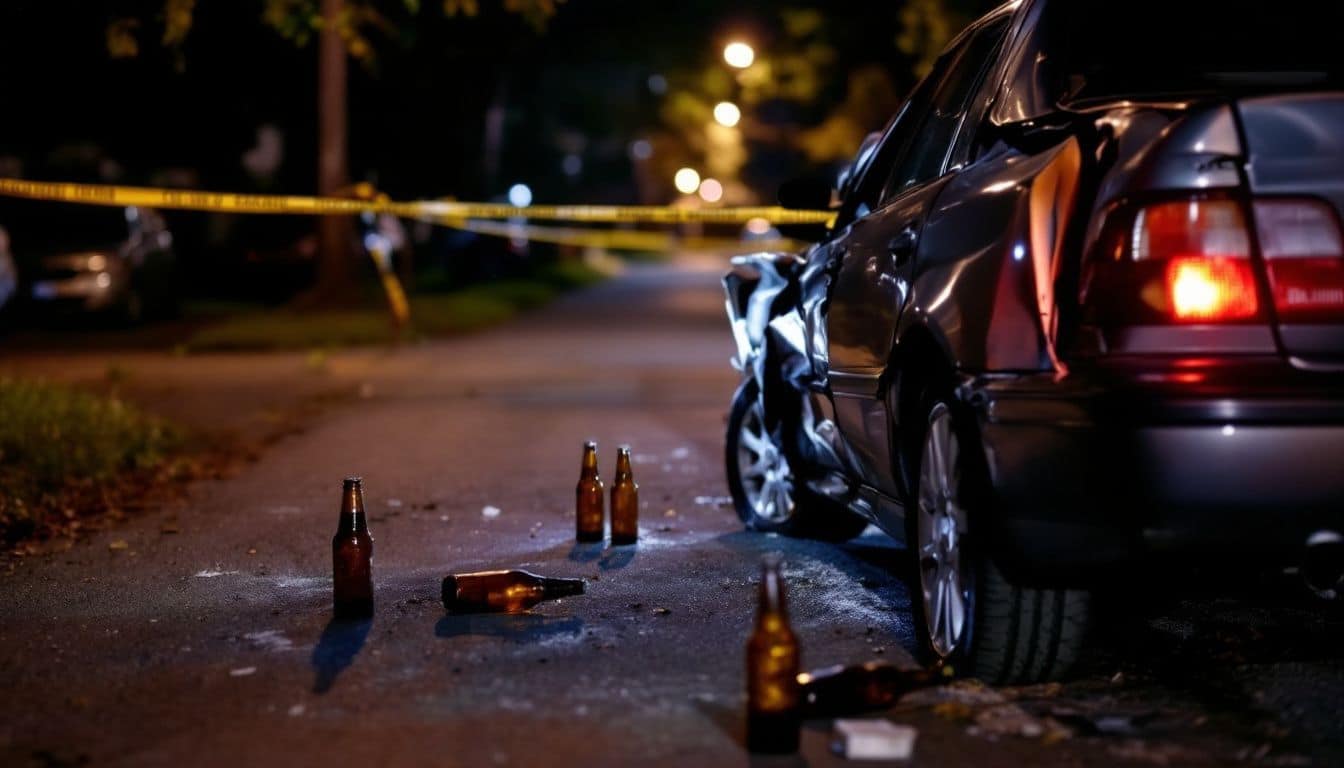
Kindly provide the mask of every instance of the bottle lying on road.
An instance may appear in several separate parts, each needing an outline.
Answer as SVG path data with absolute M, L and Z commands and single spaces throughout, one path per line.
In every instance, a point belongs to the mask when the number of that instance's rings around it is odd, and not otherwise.
M 595 442 L 589 440 L 584 447 L 580 476 L 576 489 L 576 540 L 580 542 L 600 542 L 604 537 L 604 487 L 598 473 L 597 446 Z
M 935 668 L 901 669 L 885 662 L 870 662 L 847 667 L 838 665 L 797 675 L 804 717 L 832 717 L 853 715 L 868 711 L 884 709 L 892 705 L 904 694 L 917 689 L 952 682 L 954 672 L 949 665 Z
M 442 598 L 446 610 L 451 613 L 516 613 L 525 612 L 543 601 L 584 594 L 585 582 L 581 579 L 546 578 L 520 570 L 508 570 L 449 575 L 444 578 L 442 586 Z
M 763 560 L 756 625 L 747 645 L 747 691 L 748 695 L 747 736 L 749 751 L 757 753 L 792 753 L 798 750 L 801 726 L 800 695 L 797 677 L 800 665 L 799 643 L 788 622 L 785 589 L 780 569 L 782 564 L 777 556 L 769 556 Z
M 337 618 L 346 619 L 366 618 L 373 615 L 372 557 L 373 541 L 368 529 L 362 494 L 362 480 L 351 476 L 344 481 L 338 530 L 332 540 L 333 562 L 333 589 L 334 611 Z

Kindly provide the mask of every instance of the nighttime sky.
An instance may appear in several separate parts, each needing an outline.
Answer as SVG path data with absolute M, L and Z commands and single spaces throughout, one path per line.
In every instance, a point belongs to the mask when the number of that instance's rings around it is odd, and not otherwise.
M 714 66 L 724 41 L 745 36 L 767 55 L 780 38 L 779 10 L 807 5 L 770 2 L 569 0 L 541 37 L 517 19 L 493 12 L 476 19 L 443 19 L 432 2 L 416 21 L 399 25 L 390 35 L 374 35 L 379 58 L 373 68 L 351 67 L 351 172 L 402 195 L 496 196 L 513 178 L 529 178 L 543 199 L 617 199 L 630 196 L 628 142 L 659 129 L 660 97 L 647 88 L 650 75 L 693 72 Z M 22 158 L 28 175 L 51 174 L 53 152 L 80 144 L 86 153 L 115 159 L 129 182 L 155 181 L 166 168 L 190 171 L 203 185 L 241 189 L 256 183 L 243 168 L 242 156 L 257 145 L 257 128 L 271 124 L 284 139 L 283 161 L 271 184 L 296 193 L 313 189 L 315 46 L 299 49 L 259 23 L 259 3 L 199 1 L 195 26 L 181 53 L 166 51 L 150 41 L 135 60 L 109 60 L 104 41 L 109 12 L 92 10 L 81 0 L 9 0 L 0 11 L 0 93 L 8 120 L 0 139 L 0 155 Z M 893 45 L 900 28 L 900 3 L 843 1 L 812 4 L 825 12 L 825 38 L 837 54 L 814 101 L 773 113 L 771 121 L 806 125 L 818 122 L 845 94 L 846 72 L 868 63 L 884 67 L 901 93 L 911 84 L 910 61 Z M 487 110 L 492 103 L 504 104 L 504 146 L 493 179 L 482 163 L 482 142 Z M 762 154 L 767 159 L 747 169 L 768 183 L 802 168 L 797 157 Z M 563 157 L 576 149 L 585 164 L 577 177 L 562 174 Z M 966 0 L 963 11 L 973 13 L 988 4 Z

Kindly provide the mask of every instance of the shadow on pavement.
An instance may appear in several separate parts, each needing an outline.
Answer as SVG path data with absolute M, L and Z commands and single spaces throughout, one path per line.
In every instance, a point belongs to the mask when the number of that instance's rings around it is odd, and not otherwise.
M 619 570 L 630 564 L 634 559 L 636 552 L 636 545 L 614 547 L 606 551 L 598 562 L 599 568 L 603 571 Z
M 590 563 L 599 560 L 603 552 L 603 542 L 581 542 L 573 545 L 567 556 L 570 561 L 582 563 Z
M 325 628 L 312 654 L 311 663 L 316 673 L 313 691 L 318 694 L 325 694 L 330 690 L 336 679 L 350 665 L 363 648 L 373 620 L 353 620 L 332 619 Z
M 577 636 L 582 630 L 584 623 L 579 617 L 554 617 L 535 614 L 453 615 L 442 617 L 436 624 L 434 629 L 436 637 L 447 638 L 466 636 L 497 637 L 521 644 L 526 644 L 561 635 Z

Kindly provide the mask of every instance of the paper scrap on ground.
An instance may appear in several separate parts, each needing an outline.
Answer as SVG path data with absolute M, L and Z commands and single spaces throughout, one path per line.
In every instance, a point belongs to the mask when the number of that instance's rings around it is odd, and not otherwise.
M 912 756 L 918 731 L 912 726 L 895 724 L 885 720 L 857 720 L 837 719 L 834 726 L 833 749 L 847 759 L 862 760 L 907 760 Z

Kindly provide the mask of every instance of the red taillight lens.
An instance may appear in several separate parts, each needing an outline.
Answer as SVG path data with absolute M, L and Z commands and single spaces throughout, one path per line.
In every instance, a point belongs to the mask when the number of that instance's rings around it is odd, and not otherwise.
M 1169 310 L 1176 320 L 1186 322 L 1214 322 L 1252 318 L 1258 313 L 1257 289 L 1251 263 L 1246 259 L 1183 257 L 1168 260 L 1165 271 Z
M 1141 306 L 1123 313 L 1124 321 L 1131 323 L 1218 323 L 1250 321 L 1261 317 L 1259 295 L 1251 254 L 1250 234 L 1239 204 L 1234 200 L 1199 199 L 1158 203 L 1142 207 L 1135 216 L 1127 248 L 1115 268 L 1127 278 Z
M 1262 251 L 1266 261 L 1276 309 L 1281 320 L 1288 322 L 1338 322 L 1344 318 L 1344 242 L 1334 210 L 1325 202 L 1313 200 L 1262 200 L 1254 204 Z

